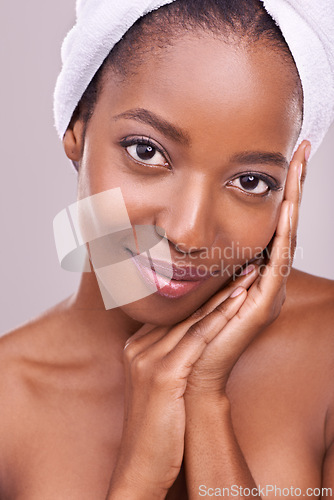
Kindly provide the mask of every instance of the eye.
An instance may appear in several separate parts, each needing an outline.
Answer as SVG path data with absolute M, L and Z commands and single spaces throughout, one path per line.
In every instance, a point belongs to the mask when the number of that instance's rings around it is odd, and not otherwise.
M 154 144 L 147 140 L 140 140 L 136 139 L 138 140 L 133 140 L 129 145 L 129 142 L 123 142 L 122 146 L 126 149 L 127 153 L 136 161 L 147 165 L 169 167 L 169 163 L 167 161 L 165 157 Z
M 270 181 L 265 179 L 258 175 L 250 173 L 239 177 L 229 182 L 229 185 L 232 185 L 240 189 L 245 192 L 257 195 L 262 195 L 268 192 L 272 189 L 274 190 L 275 186 Z

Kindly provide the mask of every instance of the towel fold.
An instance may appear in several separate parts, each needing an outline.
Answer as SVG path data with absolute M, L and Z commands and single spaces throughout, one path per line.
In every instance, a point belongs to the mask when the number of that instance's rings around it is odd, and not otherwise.
M 334 118 L 334 0 L 262 0 L 267 11 L 277 23 L 285 39 L 294 58 L 302 84 L 304 97 L 304 112 L 303 125 L 296 146 L 305 138 L 312 143 L 312 156 L 320 145 Z
M 317 150 L 334 118 L 334 0 L 259 0 L 279 26 L 294 58 L 301 80 L 304 96 L 304 115 L 302 128 L 296 146 L 304 139 L 308 139 L 312 145 L 312 156 Z M 113 47 L 136 21 L 145 14 L 175 0 L 77 0 L 77 20 L 75 25 L 67 35 L 61 48 L 62 69 L 58 77 L 54 94 L 54 109 L 55 125 L 60 138 L 64 135 L 76 107 L 87 87 L 98 69 Z

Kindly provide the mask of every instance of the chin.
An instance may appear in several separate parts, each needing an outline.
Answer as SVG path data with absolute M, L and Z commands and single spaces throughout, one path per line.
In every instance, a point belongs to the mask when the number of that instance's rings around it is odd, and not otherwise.
M 144 324 L 145 323 L 151 324 L 157 326 L 171 326 L 186 319 L 215 294 L 226 282 L 226 277 L 222 284 L 222 279 L 208 280 L 201 289 L 194 290 L 189 293 L 179 297 L 171 297 L 165 296 L 155 293 L 147 297 L 121 307 L 122 311 L 128 316 L 134 320 Z
M 188 317 L 193 313 L 195 309 L 191 310 L 187 310 L 183 308 L 178 307 L 174 307 L 173 312 L 165 310 L 157 310 L 153 311 L 149 308 L 143 307 L 142 305 L 136 307 L 135 303 L 131 306 L 126 306 L 121 308 L 126 315 L 132 319 L 140 323 L 144 324 L 148 324 L 156 326 L 172 326 L 184 320 Z

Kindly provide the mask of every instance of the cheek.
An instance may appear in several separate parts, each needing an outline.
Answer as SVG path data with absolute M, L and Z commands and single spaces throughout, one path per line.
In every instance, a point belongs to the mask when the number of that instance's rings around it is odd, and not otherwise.
M 281 202 L 281 196 L 277 199 L 268 200 L 260 206 L 235 209 L 230 215 L 226 217 L 224 224 L 224 230 L 222 234 L 223 247 L 231 247 L 231 251 L 228 257 L 235 263 L 242 263 L 253 257 L 267 247 L 275 232 L 279 217 Z
M 106 131 L 102 129 L 102 134 L 96 133 L 100 131 L 98 128 L 97 132 L 93 126 L 92 130 L 88 129 L 86 135 L 78 182 L 78 198 L 80 199 L 111 189 L 122 186 L 123 171 L 122 164 L 112 145 L 106 136 Z
M 141 179 L 135 176 L 129 169 L 124 166 L 124 160 L 119 151 L 115 153 L 114 149 L 105 141 L 101 144 L 97 141 L 91 140 L 87 140 L 85 144 L 85 150 L 82 161 L 78 182 L 78 200 L 86 197 L 112 189 L 119 188 L 126 204 L 131 221 L 139 224 L 144 213 L 148 212 L 152 214 L 156 208 L 155 203 L 155 197 L 156 189 L 150 185 L 147 179 Z

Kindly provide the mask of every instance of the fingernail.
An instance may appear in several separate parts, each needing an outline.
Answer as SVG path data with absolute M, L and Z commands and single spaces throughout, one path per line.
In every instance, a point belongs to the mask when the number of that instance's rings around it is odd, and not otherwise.
M 230 296 L 232 298 L 234 298 L 240 295 L 240 294 L 246 289 L 242 287 L 238 287 Z
M 307 147 L 306 145 L 305 152 L 305 160 L 308 161 L 310 157 L 311 153 L 311 147 L 309 144 Z
M 255 268 L 255 266 L 253 265 L 248 265 L 240 274 L 240 276 L 243 276 L 248 274 L 252 272 Z

